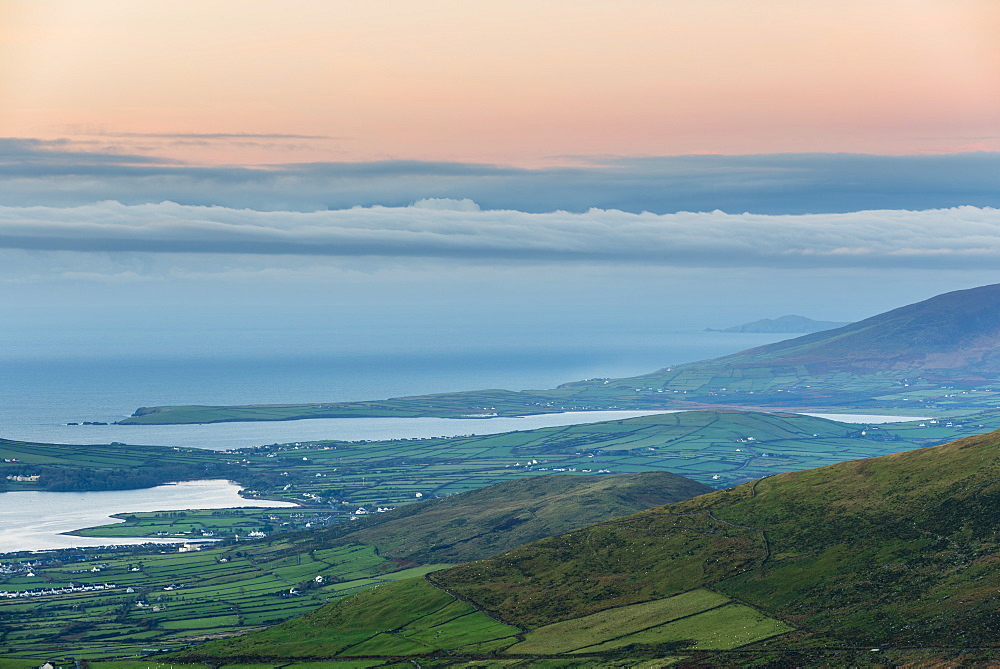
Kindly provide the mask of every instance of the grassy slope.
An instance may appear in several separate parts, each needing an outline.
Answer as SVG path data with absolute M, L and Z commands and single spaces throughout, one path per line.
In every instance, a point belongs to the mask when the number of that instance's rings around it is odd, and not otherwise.
M 663 471 L 598 477 L 539 476 L 398 509 L 367 521 L 345 522 L 339 527 L 188 553 L 102 555 L 91 562 L 38 565 L 33 576 L 0 577 L 0 591 L 63 587 L 69 584 L 116 583 L 117 589 L 13 600 L 0 599 L 0 633 L 9 652 L 79 654 L 92 657 L 124 654 L 148 647 L 176 647 L 204 636 L 231 634 L 284 620 L 364 588 L 406 576 L 394 573 L 407 567 L 410 574 L 423 571 L 412 563 L 431 564 L 490 556 L 522 542 L 704 492 L 707 487 Z M 441 537 L 452 545 L 441 552 L 429 549 Z M 298 597 L 279 597 L 294 586 L 302 592 Z M 90 573 L 91 566 L 107 563 L 100 573 Z M 318 575 L 325 577 L 322 586 L 312 581 Z M 152 606 L 137 607 L 142 600 Z
M 612 607 L 665 597 L 705 584 L 805 628 L 855 644 L 973 645 L 994 643 L 1000 630 L 996 599 L 1000 581 L 997 503 L 1000 499 L 1000 434 L 993 433 L 938 447 L 777 476 L 542 541 L 489 560 L 460 566 L 432 575 L 432 581 L 497 613 L 501 619 L 530 628 L 582 616 Z
M 217 453 L 195 448 L 171 448 L 155 446 L 91 444 L 87 445 L 41 444 L 4 439 L 0 438 L 0 490 L 90 490 L 144 488 L 170 481 L 221 478 L 232 478 L 240 472 L 240 468 L 232 466 Z M 42 480 L 35 482 L 18 482 L 7 480 L 7 476 L 41 474 Z
M 627 379 L 570 383 L 551 392 L 551 399 L 564 404 L 592 404 L 604 401 L 631 407 L 679 405 L 686 403 L 738 406 L 857 408 L 872 411 L 962 412 L 995 407 L 1000 396 L 993 387 L 1000 379 L 1000 357 L 995 353 L 1000 337 L 1000 284 L 944 294 L 835 329 L 802 336 L 715 359 L 682 365 Z
M 685 499 L 711 491 L 710 487 L 670 473 L 653 471 L 633 474 L 592 477 L 561 475 L 540 476 L 496 484 L 451 497 L 410 505 L 361 521 L 314 532 L 302 545 L 321 544 L 361 543 L 378 547 L 381 555 L 420 563 L 461 562 L 488 557 L 531 541 L 673 501 Z
M 418 578 L 366 591 L 352 597 L 336 607 L 326 607 L 246 637 L 206 644 L 175 654 L 173 658 L 183 662 L 205 658 L 226 658 L 227 662 L 243 660 L 258 661 L 265 658 L 331 658 L 338 655 L 404 655 L 420 654 L 489 639 L 512 637 L 520 630 L 497 622 L 468 605 L 455 599 Z
M 892 644 L 937 649 L 996 645 L 1000 627 L 997 595 L 1000 583 L 997 504 L 1000 500 L 1000 433 L 992 433 L 937 447 L 782 475 L 654 509 L 530 544 L 495 557 L 428 574 L 427 581 L 521 629 L 516 644 L 506 631 L 494 631 L 497 641 L 478 645 L 479 655 L 508 648 L 507 653 L 635 653 L 638 648 L 669 653 L 690 642 L 692 649 L 731 648 L 760 641 L 798 627 L 800 631 L 761 647 L 761 658 L 777 648 L 788 657 Z M 360 651 L 345 634 L 355 627 L 368 636 L 364 654 L 399 655 L 397 642 L 379 633 L 410 608 L 399 583 L 384 590 L 375 606 L 360 598 L 324 609 L 310 619 L 311 633 L 334 644 L 314 647 L 314 653 L 351 655 Z M 276 643 L 285 637 L 304 634 L 301 621 L 290 621 L 281 630 L 194 649 L 185 657 L 281 657 L 290 651 Z M 442 635 L 436 648 L 474 656 L 478 649 Z
M 505 654 L 575 654 L 602 653 L 642 645 L 668 651 L 686 647 L 727 650 L 792 631 L 791 627 L 742 604 L 735 603 L 724 595 L 705 589 L 698 589 L 670 597 L 602 611 L 586 616 L 545 626 L 522 635 L 524 640 L 505 649 Z
M 587 667 L 597 658 L 632 653 L 636 645 L 669 651 L 691 645 L 695 649 L 726 650 L 786 633 L 793 628 L 723 596 L 703 589 L 645 604 L 619 608 L 527 633 L 498 621 L 418 578 L 380 587 L 268 629 L 242 637 L 195 646 L 170 657 L 181 662 L 201 660 L 210 663 L 282 661 L 293 659 L 378 656 L 387 657 L 439 654 L 466 657 L 505 655 L 524 656 L 572 654 L 586 656 Z
M 942 294 L 920 302 L 904 306 L 840 328 L 760 347 L 744 353 L 722 359 L 737 362 L 761 361 L 837 369 L 895 369 L 922 370 L 941 374 L 1000 373 L 1000 359 L 995 352 L 995 344 L 1000 331 L 1000 283 Z

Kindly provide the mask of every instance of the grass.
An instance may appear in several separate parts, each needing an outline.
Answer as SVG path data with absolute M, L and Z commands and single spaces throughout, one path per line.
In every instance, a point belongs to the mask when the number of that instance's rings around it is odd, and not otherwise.
M 0 490 L 106 490 L 150 487 L 168 481 L 233 477 L 241 468 L 213 452 L 201 449 L 127 445 L 118 443 L 107 445 L 64 445 L 40 444 L 0 439 Z M 40 476 L 38 481 L 15 481 L 6 476 Z
M 283 664 L 281 669 L 367 669 L 368 667 L 383 666 L 386 664 L 384 660 L 343 660 L 335 662 L 320 662 L 298 663 Z M 228 665 L 222 665 L 227 669 L 240 669 L 237 665 Z M 266 666 L 270 669 L 275 665 L 271 664 Z
M 685 618 L 616 638 L 606 642 L 578 649 L 576 653 L 593 653 L 604 652 L 632 646 L 663 646 L 672 647 L 676 644 L 681 644 L 685 650 L 729 650 L 786 633 L 795 629 L 786 624 L 769 617 L 749 607 L 738 604 L 730 604 Z
M 508 648 L 506 652 L 516 654 L 560 654 L 578 650 L 631 635 L 679 618 L 693 615 L 720 606 L 731 601 L 729 597 L 704 589 L 699 589 L 671 597 L 612 609 L 535 629 L 525 635 L 524 641 Z
M 847 460 L 877 456 L 939 443 L 1000 427 L 1000 411 L 934 423 L 924 421 L 880 426 L 860 426 L 791 414 L 767 414 L 730 411 L 695 411 L 494 435 L 367 442 L 328 441 L 272 445 L 230 452 L 118 445 L 85 447 L 0 441 L 0 471 L 0 485 L 12 490 L 43 489 L 45 482 L 9 482 L 5 476 L 41 473 L 56 481 L 66 472 L 76 472 L 97 486 L 106 473 L 108 485 L 116 484 L 112 471 L 122 470 L 160 481 L 183 462 L 193 463 L 180 478 L 228 478 L 241 482 L 248 496 L 291 501 L 306 507 L 298 510 L 245 510 L 238 516 L 215 510 L 193 511 L 174 517 L 134 513 L 121 515 L 127 522 L 84 531 L 88 536 L 161 536 L 200 537 L 205 531 L 224 537 L 248 531 L 277 532 L 333 523 L 349 518 L 360 506 L 371 510 L 478 488 L 498 482 L 552 473 L 595 474 L 660 470 L 678 474 L 715 487 L 726 487 L 776 473 L 810 468 Z M 90 456 L 100 457 L 100 464 L 88 464 Z
M 173 667 L 180 667 L 184 669 L 196 669 L 195 665 L 180 665 L 168 663 L 163 663 L 152 660 L 142 660 L 138 661 L 88 661 L 87 665 L 89 669 L 170 669 Z M 73 666 L 69 663 L 68 669 Z
M 851 644 L 989 645 L 1000 631 L 995 620 L 995 593 L 1000 584 L 997 503 L 1000 498 L 1000 436 L 994 433 L 938 447 L 777 476 L 544 540 L 493 559 L 429 574 L 430 580 L 530 630 L 705 585 L 778 618 Z
M 167 424 L 291 420 L 311 418 L 325 418 L 438 416 L 458 418 L 463 417 L 478 417 L 484 414 L 484 406 L 492 407 L 485 413 L 495 412 L 501 415 L 519 415 L 546 413 L 560 410 L 525 406 L 524 397 L 530 395 L 504 390 L 489 390 L 464 393 L 453 393 L 365 402 L 318 404 L 217 406 L 179 406 L 143 407 L 136 410 L 132 417 L 122 420 L 121 424 Z
M 382 504 L 411 494 L 485 485 L 500 478 L 526 487 L 521 511 L 495 491 L 464 510 L 448 509 L 455 497 L 398 509 L 401 520 L 393 527 L 384 513 L 350 523 L 383 552 L 346 544 L 345 525 L 305 535 L 274 535 L 266 541 L 182 555 L 162 547 L 56 553 L 63 563 L 39 567 L 36 581 L 17 575 L 0 575 L 0 590 L 114 582 L 117 590 L 0 601 L 0 629 L 6 654 L 86 653 L 90 657 L 137 653 L 149 647 L 178 648 L 206 635 L 223 635 L 273 624 L 395 577 L 392 572 L 425 573 L 441 564 L 482 557 L 565 528 L 567 516 L 582 524 L 602 520 L 588 514 L 595 509 L 627 514 L 625 502 L 603 489 L 605 476 L 585 477 L 594 486 L 589 499 L 554 496 L 554 508 L 544 511 L 527 502 L 540 478 L 556 469 L 577 469 L 565 478 L 582 481 L 583 469 L 679 469 L 714 484 L 935 443 L 948 433 L 967 434 L 1000 424 L 997 412 L 947 421 L 887 425 L 868 429 L 810 417 L 726 412 L 690 412 L 491 436 L 347 444 L 340 442 L 273 446 L 234 454 L 199 451 L 197 456 L 241 463 L 249 472 L 289 472 L 286 495 L 329 494 L 335 485 L 351 511 L 360 503 Z M 934 607 L 913 597 L 962 599 L 986 608 L 986 591 L 966 594 L 962 578 L 992 579 L 993 573 L 981 557 L 991 544 L 978 528 L 993 527 L 989 507 L 942 488 L 944 480 L 958 492 L 972 484 L 939 475 L 929 477 L 906 470 L 907 456 L 899 454 L 888 469 L 875 464 L 843 486 L 833 485 L 830 471 L 853 472 L 858 465 L 795 475 L 792 495 L 772 488 L 784 475 L 766 479 L 756 489 L 768 504 L 732 503 L 747 486 L 709 496 L 706 507 L 684 506 L 689 516 L 643 516 L 648 528 L 629 522 L 606 524 L 542 547 L 529 566 L 551 566 L 546 585 L 523 576 L 522 554 L 515 551 L 507 567 L 484 566 L 488 577 L 462 584 L 464 594 L 532 629 L 574 617 L 676 595 L 700 584 L 711 584 L 731 596 L 787 615 L 804 606 L 816 623 L 893 636 L 898 611 L 887 604 L 881 617 L 861 607 L 863 586 L 850 584 L 850 574 L 860 573 L 908 607 L 903 628 L 931 633 Z M 870 492 L 869 501 L 906 509 L 913 500 L 909 482 L 901 487 L 894 475 L 910 473 L 912 481 L 924 476 L 928 504 L 951 519 L 916 537 L 907 536 L 904 521 L 893 524 L 858 500 L 844 502 L 854 490 Z M 195 511 L 189 516 L 137 515 L 135 523 L 199 533 L 214 516 L 223 530 L 266 519 L 248 512 L 241 517 Z M 0 442 L 4 457 L 38 457 L 75 467 L 86 448 Z M 931 550 L 944 580 L 933 581 L 927 568 L 898 558 L 917 549 Z M 185 451 L 115 447 L 128 458 Z M 851 544 L 882 531 L 902 537 L 887 544 Z M 969 481 L 994 466 L 983 460 L 960 471 Z M 638 486 L 633 499 L 655 504 L 655 485 Z M 935 544 L 934 536 L 951 536 L 954 528 L 957 552 L 949 553 Z M 595 577 L 583 588 L 570 585 L 590 569 Z M 529 519 L 546 528 L 541 534 L 523 534 Z M 984 608 L 974 629 L 992 630 Z M 839 601 L 837 614 L 823 614 L 824 601 Z M 546 592 L 526 608 L 523 597 Z M 112 566 L 100 573 L 88 570 L 105 562 Z M 324 507 L 291 511 L 306 516 Z
M 310 526 L 322 526 L 342 520 L 348 514 L 330 509 L 273 507 L 263 508 L 248 507 L 235 509 L 191 509 L 180 511 L 137 512 L 114 514 L 121 522 L 78 530 L 72 533 L 79 536 L 102 537 L 172 537 L 229 536 L 257 531 L 267 532 L 300 530 Z
M 213 642 L 175 654 L 173 658 L 183 661 L 235 657 L 299 658 L 370 655 L 413 655 L 445 650 L 472 643 L 514 636 L 519 630 L 495 621 L 466 604 L 431 586 L 421 578 L 414 578 L 362 592 L 342 602 L 340 606 L 323 608 L 245 638 Z
M 537 476 L 500 483 L 455 496 L 402 507 L 388 514 L 378 514 L 358 521 L 321 530 L 312 535 L 317 546 L 343 536 L 355 541 L 378 546 L 382 555 L 420 563 L 459 562 L 485 558 L 533 540 L 670 501 L 683 499 L 711 490 L 707 486 L 664 472 L 652 471 L 619 476 L 581 477 L 562 475 Z
M 979 382 L 941 378 L 908 371 L 847 374 L 841 372 L 813 373 L 761 366 L 752 377 L 725 364 L 709 361 L 686 365 L 633 378 L 569 383 L 554 390 L 514 392 L 478 391 L 358 403 L 256 407 L 215 406 L 199 407 L 156 407 L 152 412 L 122 420 L 123 424 L 177 424 L 246 421 L 295 420 L 313 418 L 390 417 L 434 416 L 458 418 L 473 415 L 486 403 L 497 416 L 514 416 L 569 411 L 619 409 L 682 409 L 698 407 L 763 407 L 844 410 L 869 413 L 890 412 L 908 414 L 958 415 L 996 408 L 1000 397 L 997 378 Z
M 237 615 L 229 615 L 227 616 L 217 616 L 205 618 L 191 618 L 176 620 L 168 620 L 161 622 L 159 626 L 163 629 L 174 629 L 197 630 L 209 628 L 219 628 L 234 627 L 238 625 L 239 620 Z
M 374 586 L 424 575 L 444 567 L 454 560 L 489 556 L 524 541 L 702 492 L 702 486 L 661 471 L 626 476 L 596 477 L 549 476 L 518 480 L 465 495 L 436 500 L 321 530 L 278 535 L 263 541 L 215 546 L 195 553 L 180 553 L 169 547 L 69 550 L 32 556 L 34 577 L 26 577 L 27 569 L 1 576 L 0 591 L 115 584 L 117 588 L 20 599 L 0 599 L 0 628 L 8 654 L 29 650 L 45 655 L 83 653 L 90 657 L 118 656 L 152 648 L 176 649 L 208 636 L 223 636 L 271 625 Z M 174 513 L 160 515 L 160 520 L 188 522 Z M 474 635 L 460 643 L 472 643 L 483 639 Z
M 286 555 L 287 545 L 250 544 L 182 554 L 172 552 L 137 554 L 129 550 L 65 552 L 61 561 L 50 555 L 33 569 L 42 576 L 22 585 L 47 588 L 115 583 L 114 589 L 32 598 L 28 600 L 0 600 L 0 633 L 4 633 L 4 645 L 11 656 L 28 651 L 34 657 L 77 655 L 99 657 L 139 654 L 147 648 L 178 648 L 206 635 L 228 635 L 291 618 L 348 594 L 352 590 L 386 582 L 400 566 L 376 555 L 373 547 L 350 545 L 299 555 Z M 8 591 L 18 585 L 14 577 L 0 588 Z M 313 577 L 323 574 L 326 583 L 315 584 Z M 300 595 L 288 596 L 290 588 L 299 588 Z

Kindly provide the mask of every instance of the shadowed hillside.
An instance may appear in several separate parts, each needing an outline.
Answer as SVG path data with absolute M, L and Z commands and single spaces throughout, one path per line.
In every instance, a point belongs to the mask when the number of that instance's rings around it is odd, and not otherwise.
M 328 545 L 359 543 L 377 547 L 383 556 L 421 563 L 455 563 L 485 558 L 532 541 L 644 509 L 710 492 L 710 486 L 663 471 L 603 476 L 550 475 L 533 477 L 496 484 L 450 497 L 407 505 L 387 513 L 317 531 L 308 536 L 307 544 L 296 548 L 299 552 L 309 544 Z
M 765 363 L 771 366 L 806 366 L 810 371 L 818 373 L 835 370 L 876 371 L 882 370 L 935 371 L 953 370 L 963 373 L 995 376 L 1000 373 L 1000 283 L 940 295 L 921 302 L 898 308 L 846 326 L 767 345 L 717 360 L 731 365 L 749 365 Z
M 545 540 L 489 560 L 460 566 L 432 576 L 434 582 L 475 601 L 505 619 L 530 628 L 626 604 L 668 596 L 707 585 L 797 625 L 853 643 L 905 643 L 922 645 L 989 644 L 1000 638 L 997 592 L 1000 587 L 1000 514 L 1000 431 L 940 446 L 776 476 Z
M 633 378 L 568 383 L 549 393 L 560 402 L 582 405 L 613 401 L 628 407 L 687 406 L 716 406 L 851 409 L 867 411 L 918 411 L 926 414 L 995 408 L 1000 400 L 996 386 L 1000 388 L 1000 284 L 947 293 L 839 328 L 810 334 L 715 359 L 675 366 Z
M 708 487 L 663 471 L 614 475 L 545 475 L 503 483 L 378 514 L 368 520 L 344 521 L 325 530 L 278 534 L 261 540 L 220 543 L 191 553 L 161 546 L 87 553 L 89 561 L 82 562 L 73 550 L 19 556 L 34 563 L 33 574 L 8 561 L 0 582 L 0 637 L 4 641 L 2 653 L 27 652 L 33 656 L 120 657 L 138 654 L 143 648 L 180 648 L 208 638 L 220 638 L 274 624 L 370 588 L 402 580 L 467 559 L 489 557 L 518 544 L 708 491 Z M 429 606 L 451 597 L 429 586 Z M 41 590 L 29 600 L 8 595 L 13 590 Z M 405 602 L 416 608 L 416 595 Z
M 809 662 L 825 654 L 896 645 L 925 650 L 929 659 L 961 649 L 984 649 L 999 641 L 1000 521 L 1000 431 L 941 446 L 772 477 L 532 543 L 495 557 L 428 574 L 427 581 L 441 589 L 437 594 L 419 579 L 401 582 L 366 593 L 261 633 L 190 649 L 182 657 L 203 659 L 447 655 L 466 658 L 560 656 L 583 661 L 692 652 L 724 653 L 734 649 Z M 306 648 L 292 642 L 305 637 L 311 640 Z

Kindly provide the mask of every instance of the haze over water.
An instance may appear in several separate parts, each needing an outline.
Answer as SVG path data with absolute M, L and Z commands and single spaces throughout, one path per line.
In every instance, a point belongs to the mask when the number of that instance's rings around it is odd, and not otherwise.
M 141 405 L 201 403 L 228 404 L 341 401 L 497 387 L 511 389 L 544 388 L 583 378 L 626 376 L 648 372 L 667 365 L 719 356 L 785 338 L 789 335 L 755 335 L 706 332 L 666 333 L 653 347 L 622 351 L 597 348 L 565 350 L 543 347 L 471 356 L 440 350 L 417 357 L 397 352 L 380 355 L 279 355 L 262 350 L 253 355 L 208 358 L 196 355 L 48 357 L 24 354 L 0 360 L 0 438 L 65 444 L 121 442 L 222 450 L 263 444 L 326 439 L 361 440 L 484 434 L 613 419 L 656 412 L 582 412 L 484 420 L 416 418 L 322 419 L 296 421 L 166 426 L 70 425 L 66 422 L 99 421 L 110 423 L 125 417 Z M 74 493 L 0 493 L 0 552 L 135 542 L 67 536 L 59 533 L 109 522 L 108 514 L 146 510 L 208 508 L 251 505 L 235 494 L 238 487 L 222 482 L 193 482 L 147 490 Z
M 400 352 L 298 356 L 266 350 L 234 356 L 209 358 L 189 353 L 142 356 L 44 357 L 26 354 L 0 361 L 0 437 L 54 443 L 137 443 L 226 449 L 243 446 L 311 439 L 367 439 L 495 432 L 557 424 L 551 417 L 517 419 L 457 421 L 444 419 L 344 420 L 316 420 L 273 423 L 243 423 L 183 426 L 67 426 L 68 422 L 96 421 L 110 423 L 129 416 L 137 407 L 173 404 L 242 404 L 322 402 L 377 399 L 426 393 L 495 388 L 514 390 L 552 387 L 565 382 L 596 377 L 620 377 L 650 372 L 668 365 L 723 355 L 789 336 L 688 332 L 664 334 L 647 347 L 621 351 L 599 346 L 564 350 L 551 346 L 457 355 L 447 350 L 429 350 L 418 356 Z M 592 422 L 600 417 L 585 414 L 578 419 L 561 422 Z

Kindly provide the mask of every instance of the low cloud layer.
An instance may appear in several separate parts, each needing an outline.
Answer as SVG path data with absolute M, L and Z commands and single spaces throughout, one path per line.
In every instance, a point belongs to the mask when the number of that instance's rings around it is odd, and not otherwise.
M 472 199 L 485 209 L 508 209 L 536 213 L 560 210 L 582 213 L 592 208 L 661 213 L 716 210 L 768 214 L 837 213 L 876 209 L 933 209 L 959 206 L 1000 207 L 1000 153 L 909 156 L 834 154 L 717 155 L 629 158 L 601 156 L 572 159 L 585 165 L 534 170 L 477 164 L 391 160 L 361 163 L 315 162 L 261 166 L 206 167 L 177 164 L 96 144 L 81 145 L 71 140 L 0 139 L 0 204 L 74 206 L 108 199 L 130 204 L 170 201 L 191 205 L 215 205 L 249 209 L 307 211 L 380 205 L 394 207 L 405 206 L 421 198 Z M 224 141 L 300 141 L 292 137 L 234 136 Z M 222 141 L 194 135 L 158 138 L 163 141 L 189 142 Z
M 312 212 L 270 211 L 180 205 L 168 202 L 133 206 L 112 202 L 69 208 L 43 207 L 0 207 L 0 248 L 53 251 L 229 254 L 438 258 L 462 261 L 612 262 L 694 267 L 758 267 L 781 268 L 831 267 L 943 269 L 993 268 L 1000 262 L 1000 209 L 968 207 L 921 211 L 887 210 L 841 214 L 791 215 L 726 214 L 722 212 L 657 214 L 594 209 L 583 213 L 556 212 L 539 214 L 508 210 L 477 210 L 472 202 L 434 199 L 408 207 L 374 207 Z

